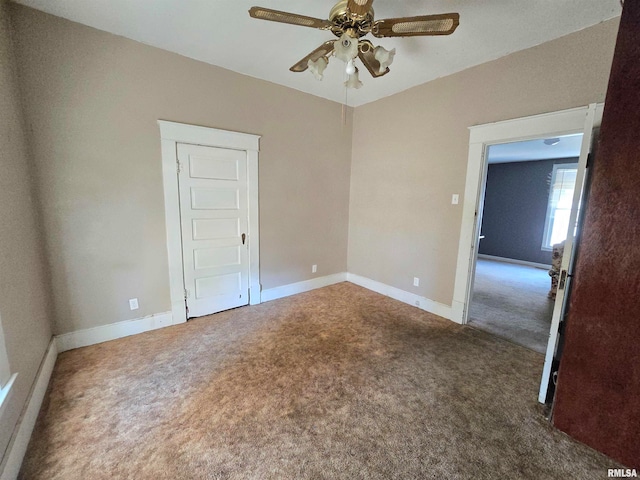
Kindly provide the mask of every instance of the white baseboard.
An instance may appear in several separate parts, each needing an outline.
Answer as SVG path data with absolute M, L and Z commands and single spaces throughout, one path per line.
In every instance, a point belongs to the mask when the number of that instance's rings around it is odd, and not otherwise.
M 174 324 L 173 320 L 172 311 L 149 315 L 138 319 L 123 321 L 115 323 L 76 331 L 55 336 L 57 344 L 58 351 L 62 352 L 73 349 L 100 343 L 165 327 Z
M 491 260 L 498 261 L 506 263 L 518 264 L 538 268 L 549 270 L 551 267 L 550 263 L 549 265 L 540 263 L 502 257 L 484 254 L 478 254 L 478 258 L 481 259 Z
M 464 309 L 465 303 L 454 300 L 453 299 L 451 308 L 452 314 L 450 320 L 460 324 L 464 324 Z
M 261 293 L 261 301 L 264 302 L 273 300 L 305 292 L 319 288 L 346 281 L 348 275 L 346 272 L 342 272 L 295 283 L 264 290 Z
M 461 313 L 457 314 L 452 307 L 434 301 L 364 277 L 349 273 L 342 272 L 334 274 L 264 290 L 261 293 L 261 302 L 265 302 L 309 291 L 342 282 L 349 281 L 353 283 L 451 320 L 461 324 Z M 57 348 L 59 352 L 96 344 L 169 326 L 174 324 L 172 312 L 164 312 L 137 319 L 120 322 L 76 331 L 56 336 Z
M 371 279 L 354 274 L 348 272 L 347 277 L 347 281 L 384 295 L 388 296 L 394 299 L 408 304 L 458 323 L 462 321 L 454 313 L 452 307 L 432 300 L 382 283 Z
M 58 352 L 55 339 L 52 339 L 42 361 L 31 391 L 5 455 L 5 464 L 0 477 L 0 480 L 16 480 L 33 430 L 43 401 L 46 393 L 49 382 L 56 360 Z

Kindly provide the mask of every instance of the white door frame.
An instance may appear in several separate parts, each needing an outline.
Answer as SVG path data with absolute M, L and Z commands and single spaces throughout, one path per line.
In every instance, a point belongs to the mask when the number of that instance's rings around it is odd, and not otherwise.
M 177 169 L 177 144 L 181 143 L 247 151 L 247 166 L 249 225 L 247 234 L 249 239 L 249 305 L 261 304 L 261 291 L 259 265 L 259 215 L 258 174 L 259 142 L 260 136 L 174 122 L 158 120 L 160 129 L 164 196 L 171 306 L 174 324 L 186 322 L 187 314 L 185 305 L 179 195 Z
M 577 108 L 470 127 L 470 141 L 463 206 L 462 222 L 460 236 L 452 307 L 453 319 L 459 323 L 466 324 L 468 320 L 468 305 L 471 293 L 474 267 L 479 242 L 478 235 L 481 217 L 476 213 L 480 211 L 487 165 L 486 152 L 490 145 L 529 140 L 539 138 L 584 133 L 585 121 L 590 107 L 585 106 Z M 595 126 L 600 124 L 604 105 L 597 103 Z

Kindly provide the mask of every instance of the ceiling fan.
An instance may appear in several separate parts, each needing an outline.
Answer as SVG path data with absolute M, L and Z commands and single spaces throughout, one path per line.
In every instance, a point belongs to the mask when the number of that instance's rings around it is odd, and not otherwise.
M 388 73 L 395 54 L 395 49 L 389 51 L 380 46 L 375 47 L 370 41 L 360 39 L 370 33 L 376 38 L 445 35 L 453 33 L 459 24 L 459 13 L 453 13 L 374 20 L 373 0 L 339 0 L 331 10 L 327 20 L 254 6 L 248 11 L 251 17 L 258 19 L 314 28 L 330 31 L 340 39 L 333 41 L 327 41 L 292 66 L 290 70 L 294 72 L 302 72 L 309 69 L 318 80 L 323 79 L 323 73 L 332 55 L 345 62 L 348 79 L 344 84 L 349 88 L 360 88 L 362 84 L 359 79 L 358 70 L 354 63 L 357 56 L 374 78 L 380 77 Z

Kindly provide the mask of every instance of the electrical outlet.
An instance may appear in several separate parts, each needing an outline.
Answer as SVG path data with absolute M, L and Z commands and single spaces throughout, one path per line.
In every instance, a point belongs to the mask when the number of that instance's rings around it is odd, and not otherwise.
M 414 277 L 413 284 L 413 286 L 418 287 L 420 283 L 420 279 L 418 277 Z
M 459 204 L 459 194 L 453 194 L 452 197 L 452 204 L 455 205 Z
M 312 265 L 312 273 L 317 273 L 317 265 Z
M 130 310 L 135 310 L 139 308 L 138 298 L 133 298 L 128 300 L 130 301 L 129 302 Z

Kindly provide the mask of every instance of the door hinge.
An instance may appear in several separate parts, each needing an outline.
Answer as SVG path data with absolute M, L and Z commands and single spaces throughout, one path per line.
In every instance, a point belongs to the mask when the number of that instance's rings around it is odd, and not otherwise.
M 187 300 L 189 296 L 189 291 L 186 289 L 184 289 L 184 299 Z
M 177 173 L 179 174 L 181 171 L 181 164 L 178 160 L 177 162 Z

